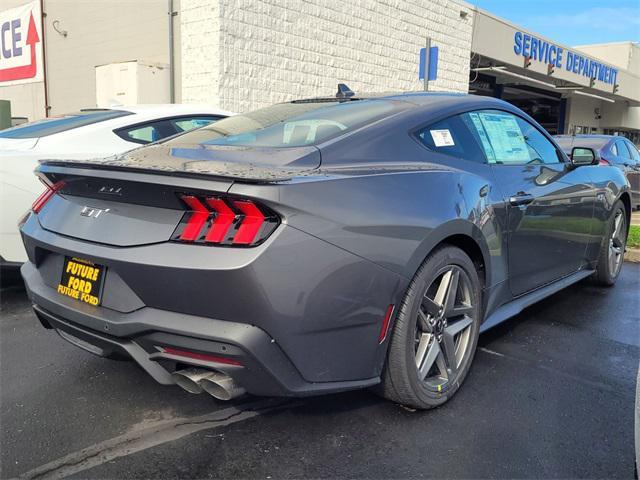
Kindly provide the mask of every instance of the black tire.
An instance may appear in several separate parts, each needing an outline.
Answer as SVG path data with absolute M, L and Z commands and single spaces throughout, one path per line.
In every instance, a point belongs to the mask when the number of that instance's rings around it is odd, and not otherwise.
M 401 404 L 419 409 L 430 409 L 443 404 L 455 394 L 468 373 L 476 350 L 482 310 L 481 286 L 474 262 L 461 250 L 452 246 L 445 245 L 432 252 L 423 263 L 410 284 L 403 300 L 399 307 L 392 333 L 386 361 L 378 391 L 384 397 Z M 435 316 L 425 311 L 434 308 L 432 303 L 425 307 L 423 302 L 428 302 L 433 290 L 437 290 L 434 300 L 438 300 L 438 293 L 448 270 L 452 272 L 448 282 L 458 273 L 454 302 L 455 312 L 465 310 L 469 314 L 447 317 L 442 308 Z M 430 336 L 426 348 L 430 350 L 434 342 L 439 341 L 443 346 L 437 350 L 442 356 L 428 366 L 428 358 L 432 358 L 427 350 L 420 356 L 421 344 L 425 335 Z M 444 345 L 450 337 L 454 339 L 454 362 L 447 354 L 448 349 Z M 447 336 L 447 332 L 455 330 L 461 320 L 466 325 L 470 319 L 471 324 L 460 333 Z M 427 372 L 425 378 L 419 378 L 419 358 L 424 358 L 423 369 Z M 447 371 L 445 384 L 436 387 L 432 382 L 444 381 L 441 366 L 445 366 Z M 456 356 L 461 345 L 464 336 L 464 349 L 458 362 Z M 440 304 L 446 307 L 449 292 Z M 448 368 L 452 363 L 456 364 L 455 373 Z M 445 316 L 444 328 L 437 321 Z M 438 332 L 447 339 L 438 340 Z M 455 306 L 462 295 L 466 298 Z M 422 330 L 426 322 L 429 330 Z
M 622 267 L 624 253 L 626 245 L 628 230 L 627 213 L 624 205 L 619 199 L 613 207 L 611 215 L 606 227 L 605 235 L 600 250 L 596 270 L 593 275 L 593 281 L 597 284 L 603 286 L 613 286 L 616 282 Z M 612 248 L 620 249 L 620 261 L 614 264 L 611 259 L 612 252 Z M 616 218 L 619 218 L 621 223 L 619 232 L 616 236 Z

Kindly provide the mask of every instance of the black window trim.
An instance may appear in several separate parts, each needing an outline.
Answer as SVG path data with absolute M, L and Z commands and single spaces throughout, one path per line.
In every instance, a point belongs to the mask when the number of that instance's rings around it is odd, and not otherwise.
M 126 136 L 126 132 L 158 122 L 179 120 L 184 119 L 211 118 L 215 118 L 212 122 L 227 118 L 227 115 L 217 114 L 196 114 L 192 115 L 186 114 L 181 114 L 183 115 L 161 117 L 149 120 L 139 122 L 112 130 L 113 133 L 120 138 L 125 141 L 142 145 L 148 145 L 152 143 L 162 142 L 187 132 L 177 132 L 173 135 L 161 139 L 154 142 L 146 142 L 142 140 L 134 139 Z
M 481 145 L 477 145 L 479 151 L 480 151 L 482 160 L 481 162 L 471 159 L 438 151 L 433 149 L 424 143 L 420 138 L 419 133 L 438 123 L 470 112 L 470 109 L 453 113 L 438 116 L 431 120 L 432 121 L 422 123 L 418 126 L 410 129 L 408 133 L 411 139 L 428 152 L 443 156 L 447 158 L 451 158 L 468 162 L 475 164 L 488 165 L 488 162 L 484 153 Z
M 458 159 L 477 164 L 479 162 L 469 159 L 450 155 L 440 152 L 434 150 L 422 142 L 419 137 L 418 132 L 426 129 L 430 126 L 453 117 L 469 113 L 487 111 L 496 111 L 510 114 L 515 116 L 528 123 L 537 130 L 554 146 L 558 159 L 558 163 L 548 164 L 544 165 L 551 165 L 566 164 L 570 163 L 564 151 L 559 147 L 550 134 L 542 129 L 542 130 L 518 113 L 502 108 L 491 108 L 483 107 L 459 111 L 440 116 L 433 119 L 409 130 L 409 134 L 414 141 L 430 152 L 445 156 L 446 157 Z M 519 166 L 528 165 L 525 163 L 513 163 L 509 164 L 501 163 L 490 163 L 484 151 L 484 147 L 478 143 L 478 147 L 481 152 L 484 159 L 484 164 L 491 166 Z

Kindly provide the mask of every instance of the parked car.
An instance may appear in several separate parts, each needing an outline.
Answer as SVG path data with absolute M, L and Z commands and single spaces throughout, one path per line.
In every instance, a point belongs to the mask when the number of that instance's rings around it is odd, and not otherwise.
M 29 258 L 21 270 L 36 314 L 43 325 L 77 346 L 100 356 L 130 356 L 157 381 L 227 400 L 241 394 L 299 396 L 373 387 L 388 399 L 423 410 L 440 405 L 453 396 L 469 373 L 479 333 L 519 313 L 522 309 L 588 276 L 603 285 L 614 285 L 620 273 L 630 217 L 630 193 L 622 171 L 594 166 L 595 152 L 585 148 L 574 151 L 571 162 L 548 133 L 521 110 L 496 98 L 428 93 L 359 97 L 342 88 L 337 97 L 288 102 L 230 118 L 103 163 L 84 161 L 46 161 L 37 170 L 49 186 L 21 228 Z
M 12 128 L 0 131 L 0 263 L 4 266 L 19 265 L 27 259 L 16 225 L 19 218 L 25 214 L 43 187 L 33 173 L 39 159 L 46 158 L 96 158 L 112 156 L 154 141 L 199 127 L 228 116 L 229 112 L 209 107 L 182 105 L 139 105 L 131 107 L 120 107 L 112 109 L 88 109 L 75 113 L 25 124 Z
M 595 150 L 597 159 L 600 165 L 608 166 L 611 165 L 621 169 L 625 174 L 631 186 L 632 208 L 640 208 L 640 154 L 636 146 L 630 141 L 623 136 L 601 135 L 561 135 L 555 137 L 557 142 L 564 151 L 569 155 L 573 147 L 587 147 Z

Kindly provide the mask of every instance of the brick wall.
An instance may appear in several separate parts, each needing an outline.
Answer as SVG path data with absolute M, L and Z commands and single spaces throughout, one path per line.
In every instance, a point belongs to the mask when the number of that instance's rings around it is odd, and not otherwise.
M 418 79 L 418 53 L 428 35 L 440 49 L 438 80 L 430 83 L 430 90 L 467 92 L 472 29 L 473 12 L 468 4 L 447 0 L 357 0 L 348 3 L 337 0 L 194 0 L 184 3 L 181 15 L 182 47 L 182 101 L 214 103 L 225 109 L 241 112 L 294 98 L 334 94 L 338 82 L 344 82 L 357 92 L 409 91 L 422 89 L 422 84 Z M 463 20 L 460 15 L 461 10 L 469 13 Z

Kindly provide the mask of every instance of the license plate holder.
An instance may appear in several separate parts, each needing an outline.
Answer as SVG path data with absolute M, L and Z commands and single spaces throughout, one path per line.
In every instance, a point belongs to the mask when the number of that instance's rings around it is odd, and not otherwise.
M 65 257 L 60 282 L 57 288 L 58 293 L 69 297 L 84 303 L 96 306 L 100 304 L 106 267 L 94 263 L 86 260 L 75 257 Z

